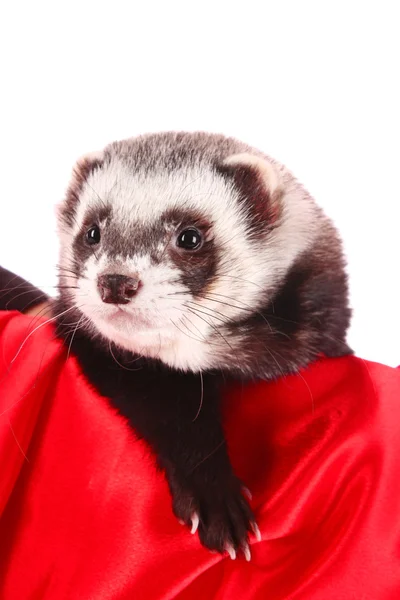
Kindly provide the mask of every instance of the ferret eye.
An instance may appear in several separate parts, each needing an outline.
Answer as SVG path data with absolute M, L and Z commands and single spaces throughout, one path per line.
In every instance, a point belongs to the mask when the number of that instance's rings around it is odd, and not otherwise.
M 199 249 L 201 247 L 203 239 L 201 233 L 197 229 L 193 228 L 189 228 L 182 231 L 179 235 L 177 239 L 177 243 L 178 247 L 182 248 L 182 249 L 191 251 Z
M 86 239 L 88 244 L 91 245 L 99 244 L 101 236 L 99 227 L 97 225 L 93 225 L 86 233 Z

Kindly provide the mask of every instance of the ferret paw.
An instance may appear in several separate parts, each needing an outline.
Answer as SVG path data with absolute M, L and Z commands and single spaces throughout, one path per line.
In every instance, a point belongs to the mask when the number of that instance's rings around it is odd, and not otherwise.
M 193 490 L 188 484 L 179 486 L 175 480 L 173 487 L 173 510 L 178 519 L 189 527 L 192 534 L 197 533 L 202 544 L 208 549 L 222 554 L 226 553 L 234 561 L 241 553 L 248 562 L 251 558 L 249 542 L 249 535 L 253 535 L 257 540 L 261 539 L 260 531 L 256 523 L 252 512 L 244 495 L 248 496 L 246 488 L 242 488 L 234 476 L 228 485 L 214 486 L 205 485 L 200 487 L 198 483 Z

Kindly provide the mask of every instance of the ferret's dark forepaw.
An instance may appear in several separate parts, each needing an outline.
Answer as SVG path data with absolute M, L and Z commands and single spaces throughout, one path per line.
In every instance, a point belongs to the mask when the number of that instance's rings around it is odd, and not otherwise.
M 175 481 L 172 487 L 173 501 L 173 510 L 178 519 L 189 527 L 192 533 L 198 533 L 201 543 L 210 550 L 228 554 L 233 560 L 241 552 L 248 562 L 251 558 L 249 543 L 249 534 L 253 534 L 256 538 L 260 540 L 260 533 L 251 510 L 245 497 L 247 490 L 242 488 L 239 482 L 232 476 L 231 481 L 224 484 L 192 486 L 188 482 L 181 486 Z

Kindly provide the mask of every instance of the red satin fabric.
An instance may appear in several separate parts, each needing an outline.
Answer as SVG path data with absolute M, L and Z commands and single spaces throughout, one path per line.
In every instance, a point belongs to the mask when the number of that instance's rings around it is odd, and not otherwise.
M 227 399 L 227 437 L 234 467 L 253 493 L 253 506 L 262 534 L 262 542 L 253 541 L 251 563 L 210 554 L 172 515 L 169 495 L 163 476 L 155 471 L 152 458 L 143 443 L 137 440 L 122 418 L 84 382 L 76 362 L 54 338 L 52 324 L 43 325 L 21 345 L 33 328 L 31 318 L 14 313 L 0 313 L 0 596 L 2 600 L 220 599 L 396 600 L 400 599 L 400 371 L 351 357 L 320 361 L 297 376 L 232 390 Z

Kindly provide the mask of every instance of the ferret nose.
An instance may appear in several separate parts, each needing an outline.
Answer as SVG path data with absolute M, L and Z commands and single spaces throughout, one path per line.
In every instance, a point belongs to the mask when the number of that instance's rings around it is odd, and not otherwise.
M 102 275 L 98 277 L 98 288 L 102 301 L 106 303 L 117 304 L 128 304 L 136 294 L 140 286 L 140 281 L 138 277 L 129 277 L 117 274 L 108 274 L 106 275 Z

